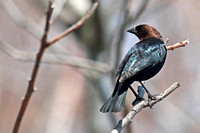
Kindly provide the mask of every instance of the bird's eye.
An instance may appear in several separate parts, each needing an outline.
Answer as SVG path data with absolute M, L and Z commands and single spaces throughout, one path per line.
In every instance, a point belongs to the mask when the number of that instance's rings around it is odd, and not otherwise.
M 137 27 L 138 34 L 139 33 L 140 33 L 144 32 L 144 28 L 140 26 L 141 27 Z

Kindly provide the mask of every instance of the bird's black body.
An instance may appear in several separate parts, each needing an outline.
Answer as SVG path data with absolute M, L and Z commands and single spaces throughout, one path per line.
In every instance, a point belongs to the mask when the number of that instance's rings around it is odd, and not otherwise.
M 125 99 L 126 93 L 131 84 L 135 81 L 142 81 L 147 80 L 151 78 L 157 74 L 160 71 L 164 64 L 166 58 L 167 52 L 166 48 L 163 41 L 162 40 L 162 36 L 158 33 L 160 32 L 153 34 L 145 34 L 145 36 L 140 36 L 138 35 L 138 31 L 134 31 L 134 35 L 135 33 L 141 41 L 134 45 L 133 45 L 124 58 L 121 63 L 116 74 L 117 79 L 114 91 L 113 91 L 112 95 L 106 102 L 99 111 L 104 112 L 118 112 L 124 109 L 125 103 Z M 141 25 L 144 31 L 142 32 L 152 32 L 152 30 L 148 30 L 149 27 L 154 29 L 153 27 L 146 25 Z M 131 30 L 137 30 L 138 26 L 135 28 Z M 158 34 L 157 36 L 155 35 Z

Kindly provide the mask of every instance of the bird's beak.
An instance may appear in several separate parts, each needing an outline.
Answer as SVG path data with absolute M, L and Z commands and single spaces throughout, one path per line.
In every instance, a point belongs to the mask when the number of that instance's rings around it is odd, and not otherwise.
M 132 29 L 127 30 L 127 32 L 135 34 L 137 34 L 137 30 L 134 28 L 130 28 Z

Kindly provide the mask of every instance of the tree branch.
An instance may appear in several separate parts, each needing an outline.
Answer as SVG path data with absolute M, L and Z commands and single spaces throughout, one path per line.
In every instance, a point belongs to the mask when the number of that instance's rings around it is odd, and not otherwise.
M 137 113 L 138 113 L 144 108 L 148 107 L 149 105 L 147 100 L 143 100 L 141 101 L 133 107 L 131 111 L 121 120 L 120 120 L 116 126 L 111 132 L 112 133 L 120 133 L 121 130 L 126 126 L 130 124 Z M 176 82 L 176 83 L 173 84 L 167 89 L 163 92 L 158 95 L 157 95 L 155 100 L 152 100 L 150 104 L 153 106 L 154 105 L 162 100 L 174 91 L 180 86 L 180 84 Z
M 67 29 L 66 31 L 69 31 L 68 34 L 66 34 L 66 33 L 55 41 L 49 42 L 47 41 L 48 31 L 49 33 L 50 22 L 53 10 L 52 2 L 50 0 L 46 18 L 46 22 L 44 30 L 44 33 L 41 39 L 41 45 L 38 53 L 36 57 L 35 64 L 33 68 L 32 74 L 30 79 L 29 82 L 25 96 L 25 97 L 22 102 L 17 118 L 13 129 L 13 133 L 18 133 L 21 122 L 24 115 L 29 102 L 32 95 L 34 91 L 35 82 L 38 72 L 40 64 L 41 61 L 45 51 L 48 46 L 51 45 L 60 39 L 64 37 L 73 31 L 78 28 L 82 25 L 83 25 L 83 23 L 75 25 L 74 26 L 73 28 L 69 28 L 70 30 Z M 84 22 L 94 11 L 97 8 L 98 4 L 99 3 L 95 3 L 93 7 L 90 9 L 89 13 L 86 14 L 86 18 L 85 16 L 84 19 L 80 19 Z
M 184 47 L 185 45 L 189 44 L 189 39 L 184 40 L 186 41 L 181 41 L 177 43 L 170 46 L 167 46 L 167 50 L 173 50 L 180 47 Z
M 70 27 L 62 33 L 61 34 L 57 36 L 49 42 L 49 45 L 51 45 L 59 40 L 63 38 L 78 28 L 83 25 L 88 18 L 92 15 L 98 6 L 99 4 L 96 2 L 95 2 L 92 7 L 82 18 L 83 19 L 81 19 L 76 23 Z
M 102 73 L 106 73 L 111 71 L 114 68 L 108 64 L 101 62 L 88 59 L 67 54 L 57 54 L 45 53 L 45 55 L 42 60 L 41 63 L 56 64 L 63 65 L 67 65 L 72 66 L 77 68 L 82 69 L 90 70 Z M 23 61 L 27 61 L 31 62 L 35 60 L 35 57 L 36 53 L 34 52 L 30 52 L 22 51 L 17 49 L 7 42 L 0 37 L 0 49 L 8 55 L 17 60 Z
M 20 125 L 21 125 L 21 122 L 24 115 L 30 99 L 34 91 L 34 86 L 36 78 L 38 73 L 39 67 L 41 60 L 46 48 L 47 48 L 47 37 L 49 29 L 50 22 L 51 16 L 53 11 L 52 2 L 49 2 L 49 5 L 47 13 L 45 29 L 44 34 L 41 40 L 41 46 L 36 58 L 35 65 L 34 65 L 32 73 L 31 78 L 29 81 L 29 82 L 26 93 L 21 105 L 17 118 L 15 122 L 14 128 L 13 129 L 13 133 L 18 133 Z

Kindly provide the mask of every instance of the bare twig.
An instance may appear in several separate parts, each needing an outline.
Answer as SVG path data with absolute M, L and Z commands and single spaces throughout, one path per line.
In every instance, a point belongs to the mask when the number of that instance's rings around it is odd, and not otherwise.
M 47 40 L 48 33 L 50 25 L 50 22 L 53 10 L 52 2 L 49 2 L 49 5 L 46 17 L 46 22 L 45 26 L 44 33 L 41 39 L 41 44 L 40 49 L 38 53 L 35 61 L 35 65 L 34 65 L 31 77 L 29 81 L 29 82 L 26 94 L 21 105 L 20 111 L 19 112 L 13 129 L 13 133 L 18 133 L 21 122 L 24 115 L 30 99 L 34 91 L 34 86 L 37 75 L 38 74 L 39 66 L 43 56 L 46 49 L 51 43 L 51 45 L 60 39 L 64 37 L 76 29 L 82 25 L 83 24 L 80 24 L 74 25 L 73 29 L 69 28 L 70 30 L 70 32 L 67 32 L 69 33 L 62 36 L 62 37 L 55 41 L 49 43 Z M 84 16 L 83 22 L 92 14 L 97 7 L 98 3 L 95 3 L 93 7 L 89 10 L 89 16 L 87 13 L 85 18 Z
M 167 46 L 167 50 L 173 50 L 180 47 L 184 47 L 185 45 L 189 44 L 189 39 L 186 39 L 188 40 L 178 42 L 178 43 L 171 45 L 172 46 Z
M 5 10 L 13 20 L 13 22 L 15 22 L 17 24 L 23 29 L 27 31 L 31 34 L 38 39 L 41 39 L 41 34 L 42 36 L 43 32 L 41 29 L 43 29 L 42 23 L 46 16 L 43 17 L 36 21 L 32 18 L 28 16 L 25 16 L 23 12 L 17 6 L 13 0 L 0 0 L 0 6 L 1 4 L 3 8 L 4 7 Z M 55 4 L 56 8 L 52 16 L 59 13 L 60 10 L 62 10 L 62 4 L 68 0 L 59 0 L 59 1 L 59 5 L 56 4 L 56 1 L 58 1 L 58 0 L 55 1 L 54 6 Z M 57 45 L 56 47 L 52 47 L 52 51 L 54 49 L 56 49 L 56 51 L 65 52 L 66 50 L 67 49 L 63 49 L 63 45 Z M 48 34 L 52 36 L 56 34 L 57 36 L 57 32 L 54 28 L 53 32 L 52 32 Z M 58 15 L 54 16 L 56 17 Z M 57 19 L 56 18 L 52 18 L 55 19 Z M 53 22 L 52 20 L 51 24 Z M 56 9 L 59 8 L 58 10 Z
M 145 108 L 149 106 L 148 101 L 144 100 L 142 100 L 142 101 L 135 105 L 132 109 L 123 119 L 119 121 L 117 125 L 111 132 L 112 133 L 120 133 L 120 132 L 123 128 L 131 123 L 136 114 L 140 112 L 143 108 Z M 154 105 L 162 100 L 170 94 L 180 86 L 180 84 L 179 83 L 175 83 L 173 84 L 167 89 L 163 92 L 157 96 L 156 95 L 156 99 L 151 101 L 151 104 Z
M 92 15 L 98 6 L 98 4 L 99 3 L 95 2 L 92 7 L 82 18 L 83 19 L 81 19 L 76 23 L 70 27 L 62 33 L 61 34 L 57 36 L 49 42 L 49 45 L 51 45 L 61 39 L 69 34 L 73 31 L 75 30 L 84 24 L 87 19 Z
M 166 38 L 166 40 L 164 40 L 164 43 L 166 46 L 169 41 L 169 38 Z
M 53 44 L 55 42 L 48 43 L 47 41 L 47 37 L 49 29 L 51 17 L 53 10 L 52 4 L 53 3 L 49 2 L 49 7 L 47 13 L 46 19 L 46 23 L 44 33 L 41 40 L 41 46 L 39 51 L 37 55 L 37 56 L 33 70 L 31 78 L 29 82 L 29 83 L 25 97 L 23 101 L 19 112 L 14 126 L 13 133 L 18 133 L 18 132 L 21 122 L 22 119 L 28 105 L 30 99 L 34 91 L 34 86 L 38 71 L 41 60 L 44 53 L 46 49 L 49 45 L 49 44 Z M 73 31 L 82 25 L 75 25 L 74 27 L 69 33 Z M 88 17 L 90 16 L 86 16 L 84 22 Z M 94 10 L 93 7 L 91 10 L 95 11 Z M 88 15 L 90 15 L 94 12 L 92 12 Z M 98 5 L 97 3 L 94 5 Z M 66 33 L 65 36 L 67 35 Z
M 21 105 L 17 118 L 15 122 L 14 128 L 13 129 L 13 133 L 18 133 L 20 125 L 21 125 L 21 122 L 24 115 L 30 99 L 34 91 L 34 86 L 36 78 L 38 73 L 39 67 L 41 60 L 46 48 L 47 48 L 47 37 L 49 29 L 50 22 L 51 16 L 53 11 L 52 2 L 49 2 L 49 5 L 47 13 L 45 29 L 44 34 L 41 40 L 41 46 L 36 58 L 35 64 L 33 68 L 32 74 L 30 79 L 29 82 L 28 86 L 27 91 Z
M 41 62 L 44 63 L 55 64 L 64 65 L 68 65 L 82 69 L 86 69 L 91 71 L 91 70 L 104 73 L 110 72 L 113 68 L 108 64 L 101 62 L 88 59 L 67 54 L 57 54 L 45 53 L 45 55 L 42 60 Z M 4 40 L 0 37 L 0 50 L 1 50 L 7 54 L 15 59 L 22 61 L 29 61 L 31 62 L 35 60 L 35 57 L 36 53 L 34 52 L 28 52 L 19 50 L 15 48 L 10 44 Z

